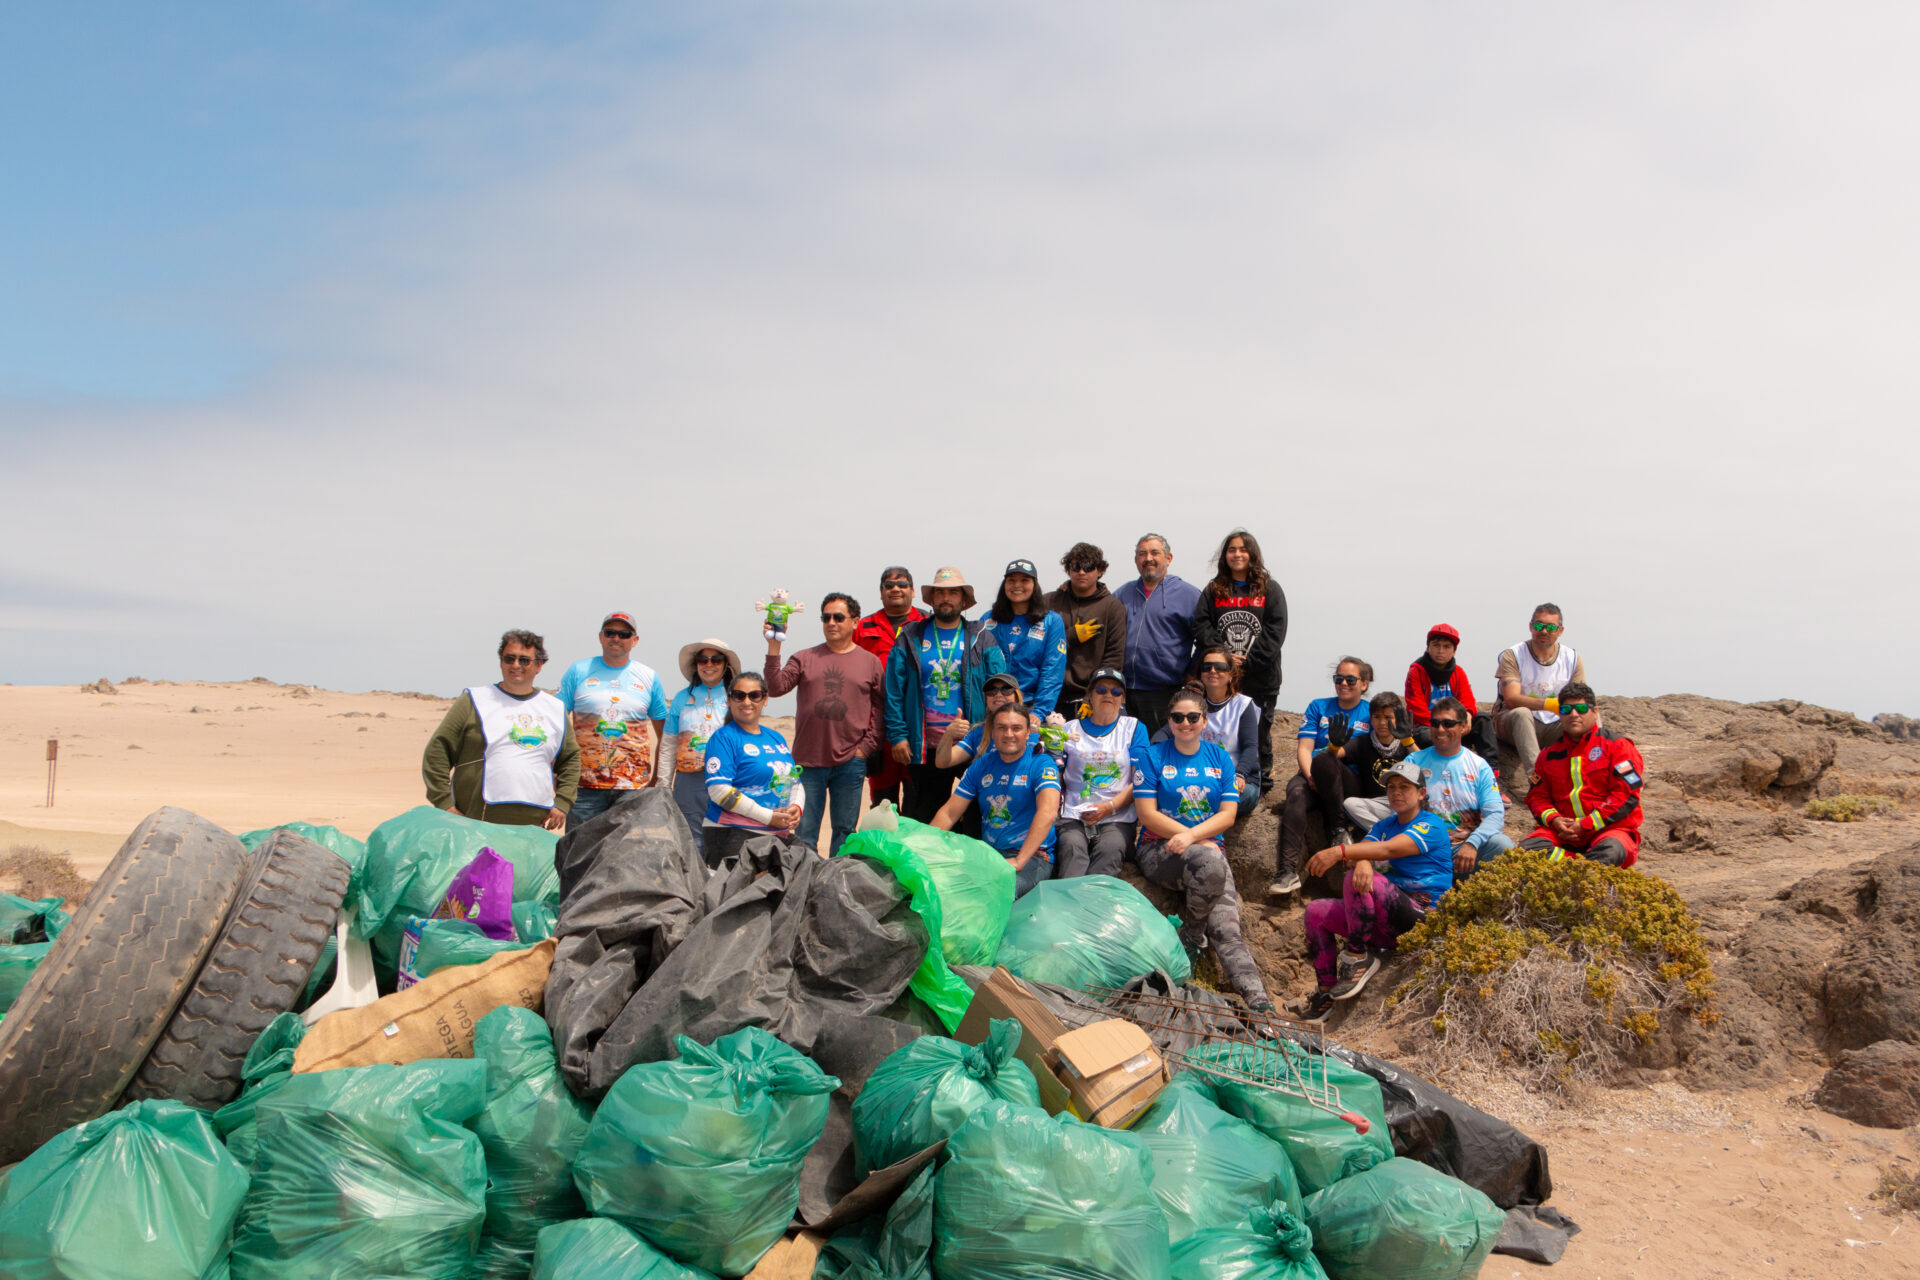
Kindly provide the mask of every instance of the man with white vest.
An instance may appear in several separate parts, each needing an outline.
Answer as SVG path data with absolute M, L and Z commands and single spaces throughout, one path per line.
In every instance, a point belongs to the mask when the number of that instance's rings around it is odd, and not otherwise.
M 542 637 L 524 629 L 504 633 L 498 649 L 502 678 L 497 684 L 469 687 L 454 702 L 430 739 L 422 760 L 428 802 L 478 820 L 511 825 L 541 825 L 550 830 L 562 830 L 577 793 L 581 754 L 560 699 L 535 688 L 533 681 L 548 659 Z
M 1495 681 L 1501 707 L 1495 719 L 1498 738 L 1511 744 L 1519 756 L 1524 774 L 1531 774 L 1541 750 L 1559 740 L 1564 730 L 1558 714 L 1557 693 L 1567 682 L 1587 682 L 1583 659 L 1572 647 L 1562 643 L 1563 619 L 1559 605 L 1544 602 L 1532 612 L 1530 639 L 1500 653 Z

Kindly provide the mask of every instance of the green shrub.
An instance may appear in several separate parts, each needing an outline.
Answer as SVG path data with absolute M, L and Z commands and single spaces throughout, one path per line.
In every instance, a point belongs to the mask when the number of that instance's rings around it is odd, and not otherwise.
M 1400 939 L 1399 952 L 1413 961 L 1413 973 L 1392 997 L 1397 1007 L 1427 1022 L 1435 1038 L 1428 1056 L 1440 1069 L 1472 1064 L 1541 1086 L 1562 1090 L 1578 1081 L 1605 1081 L 1685 1016 L 1710 1026 L 1714 1021 L 1714 979 L 1705 944 L 1690 912 L 1674 888 L 1656 877 L 1580 859 L 1549 860 L 1548 853 L 1515 849 L 1448 893 L 1426 919 Z
M 1867 816 L 1889 812 L 1895 807 L 1886 796 L 1842 793 L 1825 799 L 1812 799 L 1806 803 L 1805 812 L 1808 817 L 1832 822 L 1853 822 Z

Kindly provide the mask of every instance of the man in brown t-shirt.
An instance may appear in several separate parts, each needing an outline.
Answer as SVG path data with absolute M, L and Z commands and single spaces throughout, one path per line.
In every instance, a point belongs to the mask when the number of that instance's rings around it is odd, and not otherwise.
M 857 823 L 866 775 L 866 758 L 878 748 L 883 720 L 883 668 L 878 658 L 852 641 L 860 616 L 859 603 L 845 593 L 828 593 L 820 608 L 825 643 L 800 651 L 781 663 L 781 642 L 767 629 L 768 652 L 763 669 L 769 695 L 777 697 L 798 689 L 796 727 L 791 746 L 806 799 L 798 834 L 800 843 L 817 849 L 822 815 L 831 801 L 831 850 L 837 852 Z

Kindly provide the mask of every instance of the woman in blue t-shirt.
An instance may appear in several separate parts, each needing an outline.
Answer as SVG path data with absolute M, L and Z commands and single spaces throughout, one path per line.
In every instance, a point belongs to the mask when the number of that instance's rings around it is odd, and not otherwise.
M 1315 699 L 1308 704 L 1297 737 L 1297 773 L 1287 781 L 1278 836 L 1275 878 L 1269 889 L 1269 896 L 1278 897 L 1301 890 L 1299 865 L 1304 851 L 1308 813 L 1317 791 L 1313 778 L 1314 755 L 1327 749 L 1333 736 L 1346 740 L 1371 732 L 1370 705 L 1366 696 L 1374 675 L 1371 665 L 1348 655 L 1337 662 L 1332 676 L 1334 696 Z
M 704 780 L 706 746 L 727 717 L 727 692 L 741 667 L 737 654 L 719 640 L 709 639 L 683 646 L 679 655 L 679 669 L 688 683 L 670 702 L 664 724 L 660 758 L 674 760 L 673 797 L 691 832 L 697 850 L 702 847 L 704 815 L 708 801 Z
M 1042 721 L 1054 712 L 1063 684 L 1068 660 L 1064 619 L 1048 607 L 1037 585 L 1037 571 L 1031 560 L 1012 561 L 1006 568 L 998 595 L 982 627 L 996 638 L 1006 656 L 1007 670 L 1016 677 L 1026 707 Z
M 1237 891 L 1219 838 L 1233 825 L 1238 805 L 1234 762 L 1220 746 L 1203 740 L 1208 708 L 1202 692 L 1189 688 L 1176 693 L 1170 702 L 1167 723 L 1171 738 L 1148 749 L 1135 769 L 1133 799 L 1141 829 L 1134 858 L 1142 874 L 1159 885 L 1186 890 L 1186 920 L 1180 931 L 1183 943 L 1195 953 L 1210 944 L 1227 979 L 1250 1008 L 1271 1011 L 1272 1004 L 1242 935 Z
M 769 835 L 790 842 L 803 810 L 804 794 L 798 783 L 799 770 L 783 735 L 759 722 L 767 697 L 765 682 L 757 672 L 740 672 L 728 693 L 729 717 L 708 742 L 704 765 L 708 803 L 703 822 L 703 855 L 710 868 L 736 856 L 749 838 Z

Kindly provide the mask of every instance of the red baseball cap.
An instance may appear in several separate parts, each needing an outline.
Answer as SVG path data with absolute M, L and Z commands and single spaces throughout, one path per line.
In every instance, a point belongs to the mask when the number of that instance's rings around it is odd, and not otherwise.
M 1448 639 L 1457 646 L 1460 641 L 1460 634 L 1452 625 L 1441 623 L 1432 627 L 1427 634 L 1427 641 L 1437 637 Z
M 603 629 L 608 623 L 616 621 L 622 622 L 637 632 L 637 626 L 630 614 L 623 612 L 613 612 L 604 618 L 601 625 Z

